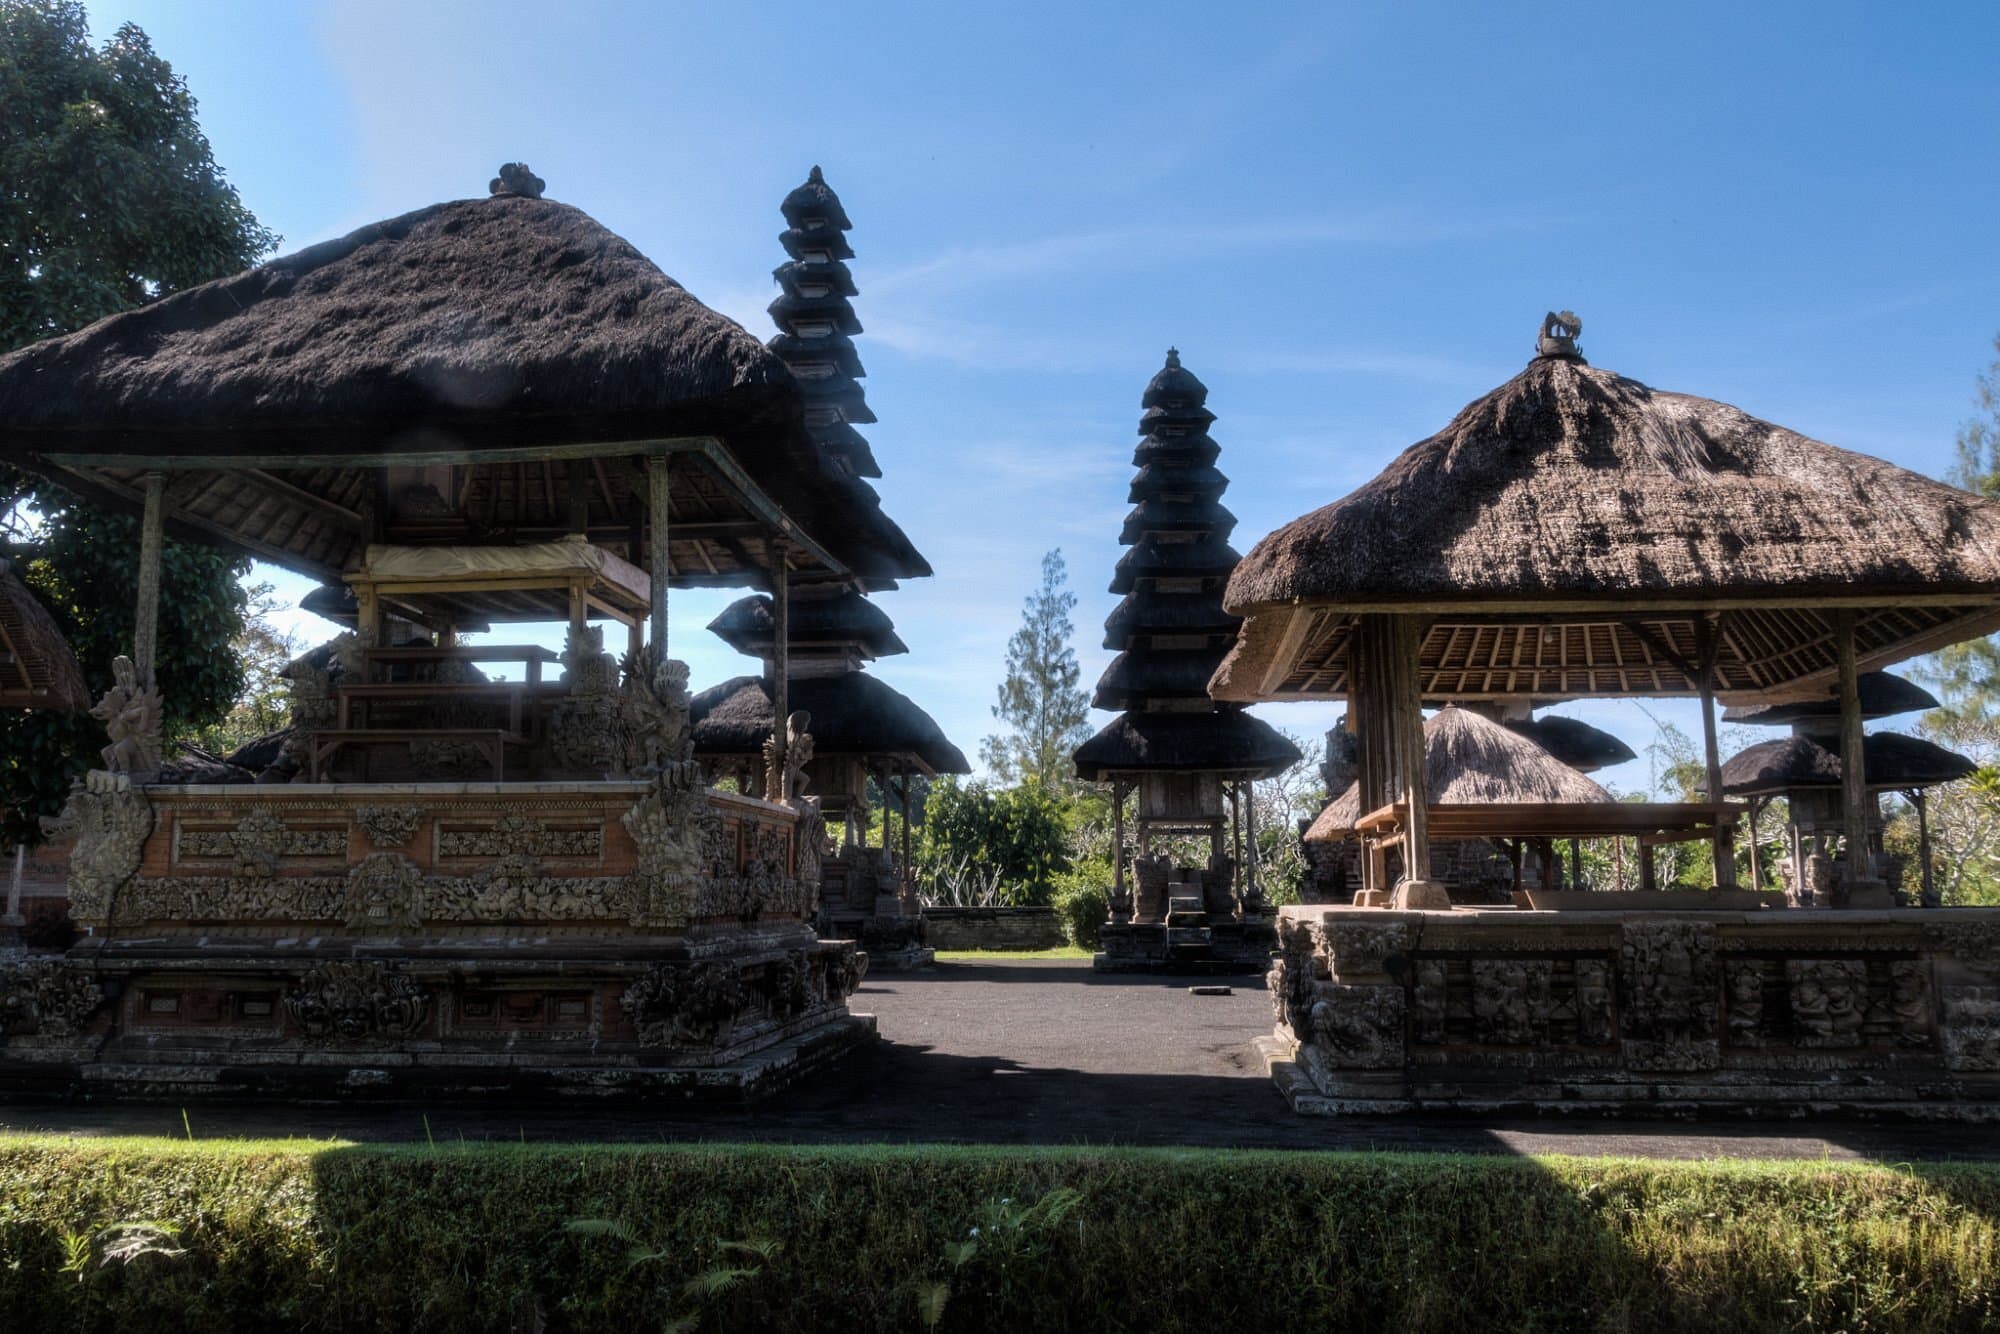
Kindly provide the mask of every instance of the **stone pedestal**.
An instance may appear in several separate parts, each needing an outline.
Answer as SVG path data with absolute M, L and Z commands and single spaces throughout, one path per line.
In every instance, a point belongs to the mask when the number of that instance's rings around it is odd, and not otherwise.
M 1280 1088 L 1296 1110 L 1317 1115 L 1448 1110 L 1494 1112 L 1595 1110 L 1639 1114 L 1795 1115 L 1829 1111 L 1957 1119 L 2000 1117 L 2000 909 L 1543 912 L 1462 908 L 1446 913 L 1312 907 L 1281 910 L 1279 955 L 1269 977 L 1277 1023 L 1260 1046 Z

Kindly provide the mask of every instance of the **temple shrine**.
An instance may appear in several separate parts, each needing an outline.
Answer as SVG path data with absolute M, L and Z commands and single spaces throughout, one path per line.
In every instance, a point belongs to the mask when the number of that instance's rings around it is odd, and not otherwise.
M 1109 591 L 1123 596 L 1106 621 L 1105 647 L 1119 651 L 1098 682 L 1092 705 L 1120 715 L 1076 750 L 1077 776 L 1111 788 L 1116 856 L 1108 915 L 1095 965 L 1104 970 L 1263 970 L 1274 940 L 1270 906 L 1258 881 L 1253 782 L 1281 773 L 1300 760 L 1296 746 L 1238 706 L 1211 701 L 1206 683 L 1227 651 L 1238 621 L 1222 609 L 1222 589 L 1239 557 L 1227 542 L 1237 520 L 1219 501 L 1229 481 L 1215 466 L 1221 451 L 1207 430 L 1216 417 L 1206 406 L 1207 390 L 1172 350 L 1146 388 L 1121 543 L 1129 549 L 1117 565 Z M 1136 856 L 1126 859 L 1125 807 L 1135 797 Z M 1204 856 L 1193 865 L 1178 865 L 1172 852 L 1192 846 Z
M 142 516 L 136 638 L 101 704 L 110 742 L 51 831 L 73 837 L 68 903 L 85 936 L 64 956 L 8 965 L 9 1026 L 0 1071 L 12 1089 L 181 1097 L 208 1094 L 448 1095 L 490 1091 L 745 1096 L 778 1086 L 872 1031 L 847 1005 L 867 960 L 853 941 L 816 935 L 824 840 L 822 806 L 804 787 L 813 741 L 777 683 L 761 790 L 711 787 L 694 752 L 686 667 L 669 656 L 670 588 L 749 586 L 782 611 L 820 589 L 883 588 L 930 569 L 881 505 L 808 380 L 580 210 L 548 199 L 533 172 L 509 163 L 482 197 L 426 207 L 0 358 L 4 460 Z M 161 753 L 155 643 L 164 533 L 221 544 L 319 579 L 354 629 L 293 668 L 293 723 L 264 782 L 175 783 Z M 467 632 L 549 621 L 567 625 L 566 650 L 463 641 Z M 798 243 L 802 264 L 841 248 L 837 233 Z

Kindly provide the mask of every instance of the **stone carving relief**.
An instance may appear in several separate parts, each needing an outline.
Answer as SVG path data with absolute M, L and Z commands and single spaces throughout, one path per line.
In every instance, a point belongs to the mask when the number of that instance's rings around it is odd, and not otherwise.
M 70 916 L 82 927 L 108 926 L 116 894 L 138 871 L 144 842 L 154 826 L 154 812 L 145 794 L 125 775 L 93 770 L 73 786 L 64 809 L 56 816 L 41 819 L 42 830 L 49 838 L 74 837 L 68 880 Z
M 161 733 L 162 703 L 158 689 L 140 682 L 134 662 L 121 654 L 113 662 L 114 684 L 90 710 L 90 716 L 103 724 L 110 742 L 99 752 L 106 770 L 142 782 L 158 777 L 162 758 Z
M 134 880 L 119 898 L 114 919 L 122 925 L 153 921 L 190 922 L 235 921 L 328 921 L 341 919 L 349 881 L 345 875 L 295 877 L 241 878 L 226 876 L 151 877 Z
M 595 858 L 602 854 L 602 829 L 589 827 L 550 829 L 541 819 L 519 815 L 504 815 L 489 826 L 469 828 L 446 827 L 437 832 L 438 855 L 448 858 L 471 858 L 501 856 L 510 854 L 542 857 Z
M 628 986 L 621 996 L 621 1007 L 637 1029 L 641 1043 L 656 1046 L 705 1045 L 717 1042 L 731 1029 L 745 999 L 745 989 L 735 964 L 711 960 L 692 963 L 656 963 Z
M 103 991 L 91 973 L 58 959 L 29 959 L 0 964 L 0 1036 L 10 1033 L 48 1037 L 64 1037 L 76 1034 L 103 1000 Z
M 623 776 L 672 775 L 693 764 L 688 664 L 674 659 L 655 665 L 653 645 L 647 644 L 627 660 L 619 713 Z M 675 777 L 675 781 L 698 785 L 697 779 Z
M 1500 1045 L 1527 1045 L 1547 1041 L 1552 1013 L 1552 984 L 1554 965 L 1550 959 L 1474 959 L 1471 964 L 1473 1029 L 1476 1041 Z
M 252 808 L 232 829 L 176 827 L 176 857 L 191 860 L 226 860 L 235 863 L 235 874 L 253 879 L 275 874 L 285 856 L 344 860 L 348 851 L 346 830 L 340 828 L 293 829 L 269 807 Z
M 616 659 L 604 650 L 603 628 L 569 629 L 562 656 L 567 694 L 550 709 L 547 734 L 549 746 L 556 763 L 563 767 L 611 774 L 621 767 L 624 749 L 619 727 L 621 707 L 619 669 Z
M 425 989 L 401 972 L 378 960 L 331 961 L 312 967 L 283 999 L 285 1010 L 310 1040 L 321 1041 L 354 1041 L 373 1038 L 407 1038 L 421 1025 L 431 1003 Z
M 705 790 L 697 783 L 689 784 L 686 769 L 676 766 L 653 777 L 645 794 L 620 818 L 637 848 L 637 869 L 634 874 L 633 925 L 669 927 L 685 926 L 693 914 L 704 883 L 713 883 L 704 875 L 703 848 L 711 840 L 706 823 L 721 820 L 711 807 Z
M 1945 1064 L 1950 1070 L 1964 1072 L 2000 1072 L 2000 986 L 1947 986 L 1940 988 L 1942 1023 L 1940 1037 Z
M 353 867 L 348 874 L 341 918 L 349 929 L 379 933 L 418 928 L 426 921 L 427 879 L 419 866 L 401 853 L 377 851 L 369 854 Z
M 809 731 L 810 713 L 800 710 L 788 715 L 782 744 L 774 737 L 766 739 L 763 746 L 766 780 L 765 799 L 782 803 L 804 795 L 808 782 L 804 770 L 814 756 L 814 743 Z
M 406 846 L 414 837 L 423 817 L 421 808 L 414 806 L 367 806 L 356 809 L 355 820 L 374 848 L 381 850 L 395 850 Z
M 1907 1046 L 1928 1045 L 1936 1029 L 1929 963 L 1921 959 L 1893 960 L 1889 965 L 1889 992 L 1881 1019 L 1889 1026 L 1898 1045 Z
M 1398 1068 L 1403 1064 L 1404 992 L 1400 986 L 1315 984 L 1310 1014 L 1311 1037 L 1301 1050 L 1308 1073 L 1318 1078 L 1326 1071 Z
M 1615 1040 L 1616 1030 L 1612 963 L 1606 959 L 1578 959 L 1574 965 L 1574 1001 L 1579 1041 L 1588 1045 L 1605 1045 Z
M 805 951 L 794 951 L 767 967 L 762 986 L 768 1009 L 773 1016 L 781 1020 L 790 1020 L 804 1013 L 823 998 L 822 983 Z
M 867 971 L 868 956 L 849 944 L 842 944 L 830 950 L 823 950 L 821 955 L 826 1000 L 833 1004 L 840 1004 L 857 990 Z
M 1795 1044 L 1801 1047 L 1850 1047 L 1862 1043 L 1861 1029 L 1867 1010 L 1868 984 L 1866 963 L 1859 960 L 1791 959 L 1784 961 Z
M 1754 959 L 1730 959 L 1725 966 L 1726 1004 L 1726 1029 L 1732 1045 L 1743 1047 L 1763 1046 L 1766 1040 L 1764 1028 L 1765 1000 L 1765 968 L 1762 961 Z
M 1712 922 L 1627 922 L 1623 928 L 1620 957 L 1621 1011 L 1626 1062 L 1633 1070 L 1709 1070 L 1720 1065 L 1720 1044 L 1717 1036 L 1719 972 Z
M 1416 961 L 1413 972 L 1411 1003 L 1412 1040 L 1420 1043 L 1437 1044 L 1445 1041 L 1447 1010 L 1447 970 L 1443 961 L 1433 959 Z
M 1409 950 L 1412 934 L 1409 925 L 1402 921 L 1371 923 L 1341 920 L 1313 926 L 1315 938 L 1325 940 L 1323 948 L 1330 965 L 1330 976 L 1338 982 L 1377 978 L 1386 974 L 1389 961 Z

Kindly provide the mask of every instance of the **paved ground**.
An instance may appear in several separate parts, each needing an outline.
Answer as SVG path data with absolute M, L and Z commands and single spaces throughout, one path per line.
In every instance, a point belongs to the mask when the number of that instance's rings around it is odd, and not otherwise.
M 313 1135 L 365 1140 L 422 1140 L 427 1132 L 439 1139 L 862 1141 L 1319 1147 L 1700 1157 L 1724 1155 L 1878 1160 L 2000 1158 L 2000 1138 L 1987 1129 L 1921 1125 L 1652 1123 L 1589 1120 L 1307 1119 L 1292 1114 L 1266 1079 L 1248 1043 L 1271 1028 L 1270 1003 L 1260 980 L 1233 979 L 1230 997 L 1193 997 L 1186 980 L 1094 975 L 1085 961 L 1020 961 L 942 964 L 930 972 L 870 975 L 853 1007 L 877 1015 L 882 1040 L 748 1112 L 644 1109 L 510 1109 L 505 1106 L 192 1108 L 196 1135 Z M 182 1135 L 179 1107 L 0 1107 L 0 1129 Z

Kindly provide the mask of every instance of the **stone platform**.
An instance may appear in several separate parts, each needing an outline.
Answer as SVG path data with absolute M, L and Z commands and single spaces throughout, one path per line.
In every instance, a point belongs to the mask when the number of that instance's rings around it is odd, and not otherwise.
M 811 928 L 819 880 L 817 809 L 657 781 L 132 787 L 105 776 L 75 795 L 64 821 L 77 837 L 70 868 L 71 915 L 87 934 L 62 956 L 0 958 L 0 1094 L 182 1098 L 209 1096 L 414 1096 L 699 1094 L 735 1099 L 766 1092 L 873 1031 L 846 1008 L 868 962 L 852 941 L 819 939 Z
M 1283 1096 L 1302 1114 L 1589 1111 L 1640 1114 L 1804 1115 L 1819 1112 L 1975 1120 L 2000 1117 L 2000 909 L 1523 912 L 1503 909 L 1414 912 L 1309 906 L 1281 910 L 1279 956 L 1268 977 L 1277 1028 L 1258 1047 Z

